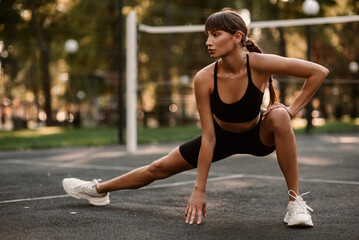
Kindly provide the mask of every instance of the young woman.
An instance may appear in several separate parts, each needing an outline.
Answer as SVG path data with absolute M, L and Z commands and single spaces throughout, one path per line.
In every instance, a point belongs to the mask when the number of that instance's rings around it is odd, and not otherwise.
M 318 89 L 328 73 L 327 69 L 315 63 L 273 55 L 263 54 L 253 41 L 247 37 L 248 30 L 242 18 L 234 11 L 226 9 L 209 16 L 205 24 L 205 32 L 208 37 L 206 43 L 210 56 L 218 60 L 199 71 L 194 78 L 194 86 L 196 101 L 202 127 L 202 135 L 176 148 L 166 156 L 150 164 L 108 181 L 101 183 L 97 180 L 90 182 L 72 178 L 63 179 L 63 186 L 66 192 L 73 197 L 86 199 L 93 205 L 109 205 L 109 192 L 124 189 L 136 189 L 147 185 L 158 179 L 163 179 L 186 170 L 197 168 L 196 182 L 185 213 L 186 217 L 186 223 L 193 224 L 197 216 L 197 224 L 201 224 L 202 216 L 206 216 L 206 202 L 205 193 L 207 179 L 211 163 L 225 158 L 233 154 L 244 153 L 260 156 L 265 156 L 276 150 L 278 162 L 287 183 L 289 199 L 286 215 L 284 221 L 289 226 L 313 226 L 311 216 L 308 210 L 312 210 L 299 195 L 297 154 L 295 137 L 291 125 L 291 118 L 301 111 L 310 100 Z M 289 107 L 277 102 L 271 81 L 271 74 L 281 74 L 307 78 L 300 93 Z M 263 94 L 268 81 L 271 98 L 270 104 L 265 112 L 260 111 Z

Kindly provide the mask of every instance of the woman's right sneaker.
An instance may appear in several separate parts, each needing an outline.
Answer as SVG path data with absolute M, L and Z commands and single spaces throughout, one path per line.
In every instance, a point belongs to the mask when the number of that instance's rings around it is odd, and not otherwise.
M 62 182 L 63 187 L 66 192 L 71 196 L 77 199 L 85 199 L 89 201 L 91 205 L 102 206 L 110 204 L 109 193 L 98 193 L 96 189 L 96 185 L 98 188 L 99 186 L 98 182 L 102 180 L 100 179 L 95 179 L 91 181 L 85 181 L 75 178 L 65 178 Z
M 295 199 L 295 201 L 291 201 L 288 203 L 286 217 L 285 215 L 284 222 L 290 227 L 313 227 L 313 223 L 311 217 L 311 216 L 308 210 L 313 211 L 313 209 L 309 207 L 303 199 L 302 196 L 309 193 L 309 192 L 302 194 L 298 196 L 294 191 L 290 190 L 289 189 L 288 194 Z M 290 194 L 294 192 L 294 195 Z

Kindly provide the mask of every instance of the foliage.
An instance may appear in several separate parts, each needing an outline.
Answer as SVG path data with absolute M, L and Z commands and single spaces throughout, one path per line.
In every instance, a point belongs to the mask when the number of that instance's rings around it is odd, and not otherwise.
M 124 18 L 130 9 L 137 10 L 138 21 L 144 24 L 156 26 L 170 25 L 203 24 L 208 15 L 225 7 L 250 10 L 252 21 L 305 18 L 301 8 L 302 1 L 260 0 L 256 1 L 246 0 L 237 1 L 229 0 L 216 1 L 162 0 L 123 0 L 124 7 L 120 13 L 118 0 L 97 1 L 93 0 L 50 0 L 0 0 L 0 40 L 3 46 L 0 52 L 1 69 L 0 88 L 0 101 L 5 98 L 39 106 L 42 110 L 50 102 L 53 113 L 47 115 L 52 115 L 62 108 L 69 112 L 74 111 L 80 106 L 84 109 L 93 109 L 99 96 L 100 107 L 113 115 L 112 119 L 117 119 L 116 102 L 119 96 L 117 92 L 119 53 L 119 40 L 121 36 L 118 25 L 122 13 Z M 139 33 L 138 45 L 139 55 L 139 108 L 148 115 L 152 115 L 164 125 L 168 125 L 168 107 L 173 101 L 174 95 L 179 96 L 183 93 L 179 80 L 181 76 L 186 75 L 192 78 L 197 71 L 212 61 L 208 56 L 205 45 L 205 37 L 204 33 L 165 34 L 155 34 Z M 359 62 L 359 40 L 353 32 L 359 32 L 359 22 L 351 23 L 312 26 L 313 39 L 312 60 L 331 69 L 329 78 L 359 79 L 359 74 L 348 71 L 349 61 Z M 303 26 L 294 28 L 252 30 L 251 36 L 266 52 L 302 58 L 306 57 L 305 30 Z M 321 7 L 318 17 L 354 14 L 358 13 L 359 5 L 356 0 L 318 0 Z M 353 109 L 357 109 L 357 94 L 349 87 L 342 84 L 337 86 L 343 99 L 333 95 L 330 91 L 324 91 L 319 100 L 334 99 L 332 104 L 341 105 L 344 98 L 353 103 Z M 79 44 L 79 50 L 73 54 L 65 53 L 64 46 L 67 39 L 76 39 Z M 147 107 L 144 98 L 146 94 L 155 99 L 154 106 Z M 83 99 L 79 99 L 75 96 L 80 89 L 87 93 Z M 63 73 L 69 73 L 69 79 L 66 83 L 60 80 Z M 66 89 L 60 93 L 56 90 L 59 86 Z M 189 94 L 191 88 L 183 90 Z M 46 80 L 46 66 L 49 76 Z M 321 111 L 325 112 L 326 107 L 322 107 Z M 29 99 L 29 94 L 35 97 Z

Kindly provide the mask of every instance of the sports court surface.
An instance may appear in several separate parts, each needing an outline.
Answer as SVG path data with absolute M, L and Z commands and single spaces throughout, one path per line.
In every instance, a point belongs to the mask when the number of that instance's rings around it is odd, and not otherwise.
M 123 146 L 95 147 L 86 147 L 15 152 L 0 152 L 0 239 L 176 239 L 359 239 L 359 134 L 347 134 L 343 135 L 331 135 L 297 136 L 300 173 L 300 188 L 302 193 L 310 191 L 304 198 L 309 206 L 315 210 L 312 214 L 314 228 L 306 229 L 298 229 L 288 228 L 282 221 L 286 212 L 287 198 L 286 186 L 275 157 L 275 153 L 263 158 L 259 158 L 246 155 L 232 157 L 212 165 L 207 187 L 207 217 L 202 225 L 185 225 L 184 211 L 191 193 L 196 174 L 193 170 L 152 184 L 140 190 L 133 190 L 110 193 L 111 205 L 104 207 L 91 206 L 86 200 L 78 200 L 68 197 L 61 187 L 62 178 L 75 177 L 91 180 L 95 178 L 110 179 L 135 168 L 147 164 L 169 152 L 176 144 L 141 145 L 137 154 L 127 155 Z

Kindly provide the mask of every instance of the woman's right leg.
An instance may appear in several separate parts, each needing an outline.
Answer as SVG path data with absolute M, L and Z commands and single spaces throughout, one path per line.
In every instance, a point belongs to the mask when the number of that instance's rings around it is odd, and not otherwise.
M 132 171 L 120 176 L 102 183 L 99 183 L 99 185 L 96 189 L 99 193 L 103 193 L 108 192 L 125 189 L 135 189 L 140 188 L 149 184 L 156 180 L 163 179 L 187 170 L 193 169 L 193 166 L 188 163 L 182 156 L 180 152 L 178 147 L 167 155 L 153 162 L 149 165 L 138 168 Z
M 91 181 L 85 181 L 75 178 L 67 178 L 63 179 L 62 184 L 65 191 L 71 196 L 77 199 L 87 199 L 92 205 L 101 206 L 107 205 L 110 203 L 109 192 L 124 189 L 133 189 L 145 186 L 156 180 L 165 178 L 173 175 L 193 168 L 182 156 L 179 151 L 178 147 L 161 159 L 155 161 L 149 165 L 141 167 L 123 175 L 105 182 L 99 184 L 99 180 L 95 179 Z

